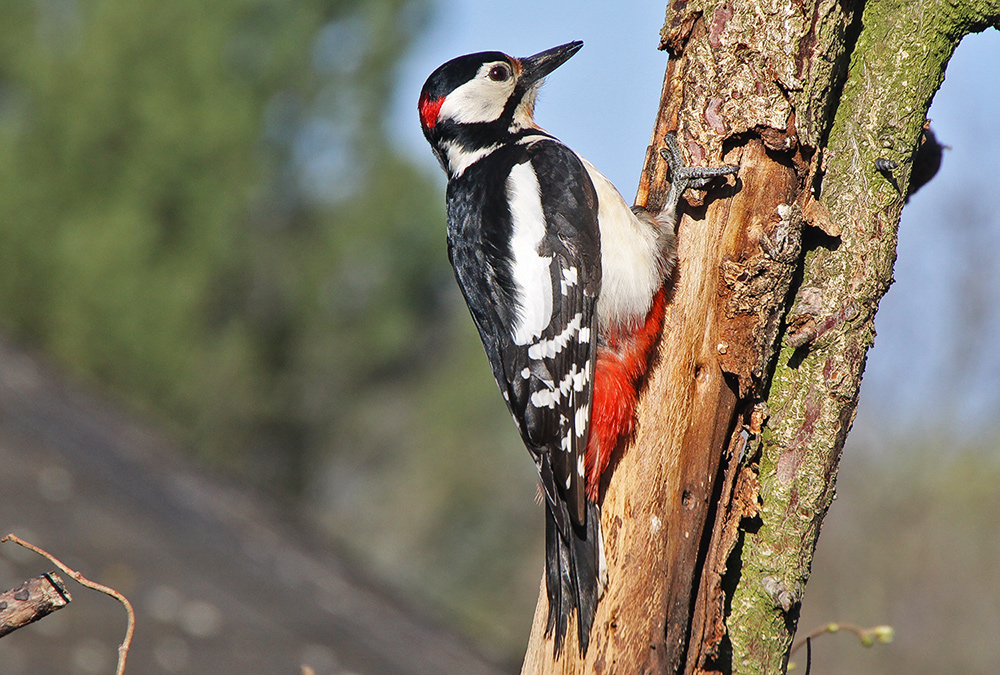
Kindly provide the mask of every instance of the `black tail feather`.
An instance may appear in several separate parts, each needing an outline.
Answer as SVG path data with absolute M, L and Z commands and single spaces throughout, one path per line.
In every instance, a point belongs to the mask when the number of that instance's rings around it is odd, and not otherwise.
M 600 589 L 600 552 L 601 548 L 600 507 L 588 500 L 585 526 L 569 526 L 569 532 L 563 534 L 558 526 L 550 504 L 546 507 L 546 586 L 549 605 L 546 635 L 554 635 L 554 655 L 560 654 L 567 631 L 570 614 L 576 609 L 580 652 L 585 654 L 589 645 L 590 633 L 596 611 Z

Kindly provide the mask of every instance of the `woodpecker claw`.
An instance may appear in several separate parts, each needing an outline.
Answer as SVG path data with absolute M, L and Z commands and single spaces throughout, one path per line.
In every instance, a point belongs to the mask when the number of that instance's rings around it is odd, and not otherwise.
M 667 161 L 670 170 L 671 184 L 666 200 L 665 209 L 675 210 L 680 198 L 687 189 L 702 189 L 708 186 L 713 179 L 717 177 L 736 173 L 739 167 L 730 165 L 719 167 L 704 167 L 692 166 L 685 164 L 684 156 L 674 133 L 670 132 L 663 137 L 667 147 L 660 150 L 661 157 Z

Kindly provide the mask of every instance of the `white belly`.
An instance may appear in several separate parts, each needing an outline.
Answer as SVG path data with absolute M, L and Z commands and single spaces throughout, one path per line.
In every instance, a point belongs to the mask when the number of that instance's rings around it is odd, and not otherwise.
M 601 241 L 602 285 L 597 304 L 599 327 L 603 329 L 611 325 L 644 320 L 651 306 L 652 298 L 662 285 L 670 263 L 664 259 L 661 236 L 652 222 L 641 219 L 634 214 L 613 184 L 588 161 L 581 158 L 595 187 L 599 202 L 598 218 Z

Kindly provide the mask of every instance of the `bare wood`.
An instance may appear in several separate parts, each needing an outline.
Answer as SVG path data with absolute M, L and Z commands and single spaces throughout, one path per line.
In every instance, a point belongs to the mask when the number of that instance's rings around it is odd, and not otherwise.
M 67 605 L 72 599 L 62 579 L 53 571 L 26 581 L 14 588 L 0 594 L 0 638 L 20 628 L 36 621 Z
M 895 247 L 894 229 L 904 196 L 877 175 L 873 161 L 884 152 L 900 166 L 903 185 L 929 102 L 956 41 L 998 10 L 995 2 L 972 2 L 960 10 L 945 0 L 886 0 L 868 3 L 863 22 L 858 22 L 859 3 L 826 0 L 774 2 L 762 13 L 759 3 L 705 0 L 670 4 L 662 42 L 671 52 L 658 115 L 636 202 L 656 209 L 662 202 L 666 168 L 656 152 L 664 132 L 674 130 L 695 163 L 739 162 L 739 190 L 713 192 L 680 223 L 679 263 L 657 361 L 640 404 L 638 432 L 613 471 L 602 504 L 611 584 L 599 607 L 588 654 L 582 659 L 570 641 L 557 662 L 544 635 L 545 595 L 541 593 L 522 673 L 630 673 L 783 672 L 819 527 L 832 496 L 840 450 L 853 416 L 875 309 L 890 281 Z M 844 89 L 850 43 L 865 25 L 893 58 L 855 53 L 863 67 Z M 920 46 L 922 19 L 950 11 L 952 17 L 933 28 L 940 40 L 928 50 Z M 812 226 L 809 256 L 803 256 L 803 226 Z M 825 176 L 830 184 L 827 195 L 816 201 Z M 851 101 L 852 81 L 862 95 Z M 839 135 L 835 119 L 851 130 Z
M 568 647 L 557 664 L 551 661 L 551 645 L 541 637 L 545 596 L 541 597 L 523 673 L 642 672 L 676 672 L 683 669 L 702 570 L 709 552 L 707 536 L 716 529 L 709 519 L 718 499 L 720 472 L 730 496 L 736 473 L 731 447 L 743 448 L 737 418 L 751 416 L 744 400 L 761 376 L 761 349 L 773 342 L 775 320 L 791 278 L 791 261 L 774 260 L 763 252 L 759 239 L 784 227 L 782 237 L 797 255 L 798 220 L 779 217 L 777 206 L 794 202 L 799 179 L 791 163 L 771 162 L 761 140 L 740 144 L 721 157 L 722 140 L 680 104 L 706 103 L 707 91 L 693 92 L 685 89 L 693 77 L 691 61 L 683 55 L 669 63 L 654 138 L 680 126 L 681 145 L 700 163 L 740 163 L 739 189 L 722 189 L 710 194 L 706 206 L 692 209 L 697 219 L 683 218 L 679 232 L 679 263 L 656 364 L 640 404 L 638 432 L 613 471 L 602 506 L 611 584 L 599 607 L 591 647 L 584 662 Z M 662 203 L 666 173 L 654 145 L 649 151 L 637 201 L 655 209 Z M 695 632 L 705 632 L 703 599 L 698 608 Z M 708 558 L 711 569 L 724 569 L 725 556 Z

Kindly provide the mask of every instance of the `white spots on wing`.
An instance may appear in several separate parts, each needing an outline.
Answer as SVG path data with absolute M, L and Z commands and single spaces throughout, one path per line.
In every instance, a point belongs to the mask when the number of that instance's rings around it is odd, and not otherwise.
M 554 408 L 559 401 L 560 397 L 560 390 L 541 389 L 532 393 L 530 397 L 530 401 L 533 406 L 537 408 Z
M 573 434 L 571 429 L 566 429 L 561 439 L 560 448 L 563 452 L 568 454 L 573 451 Z M 570 470 L 565 477 L 565 486 L 567 490 L 570 488 L 573 476 Z
M 583 454 L 579 454 L 577 458 L 577 473 L 580 478 L 583 478 L 585 474 L 585 463 Z
M 552 358 L 559 354 L 573 336 L 580 332 L 583 318 L 583 314 L 578 312 L 560 334 L 550 339 L 541 339 L 529 347 L 528 352 L 529 359 L 539 360 L 545 358 Z
M 562 278 L 560 282 L 560 286 L 562 295 L 567 295 L 570 288 L 576 286 L 578 282 L 578 271 L 576 267 L 570 267 L 562 270 Z
M 590 327 L 582 327 L 578 333 L 578 342 L 582 344 L 589 343 L 591 334 Z
M 589 359 L 584 365 L 583 369 L 579 369 L 576 364 L 572 364 L 571 368 L 562 379 L 557 386 L 553 383 L 545 383 L 547 388 L 533 392 L 530 397 L 531 404 L 537 408 L 547 408 L 554 409 L 564 397 L 568 399 L 571 392 L 582 392 L 587 385 L 590 375 L 590 364 Z M 566 420 L 561 417 L 561 424 L 565 424 Z
M 603 538 L 603 533 L 600 526 L 600 519 L 598 519 L 597 527 L 598 527 L 597 537 L 598 545 L 598 581 L 597 598 L 601 599 L 608 585 L 608 577 L 607 562 L 604 549 Z
M 528 379 L 530 376 L 530 372 L 529 368 L 525 367 L 521 372 L 521 377 L 524 379 Z
M 584 366 L 583 370 L 576 373 L 571 372 L 573 383 L 573 390 L 579 392 L 583 391 L 590 377 L 590 360 L 588 359 Z
M 462 175 L 469 167 L 490 154 L 499 148 L 500 144 L 495 144 L 485 147 L 472 150 L 468 149 L 460 143 L 453 141 L 446 141 L 440 145 L 444 148 L 448 164 L 448 168 L 452 176 L 457 178 Z
M 541 256 L 538 251 L 545 234 L 546 224 L 540 196 L 540 188 L 534 169 L 530 163 L 515 165 L 511 170 L 506 183 L 513 230 L 510 243 L 512 260 L 512 276 L 517 288 L 519 315 L 514 327 L 512 338 L 515 344 L 524 345 L 540 335 L 549 324 L 552 316 L 553 305 L 551 271 L 551 256 Z
M 589 420 L 589 405 L 585 405 L 577 409 L 575 417 L 575 428 L 576 436 L 582 438 L 585 434 L 588 428 Z

